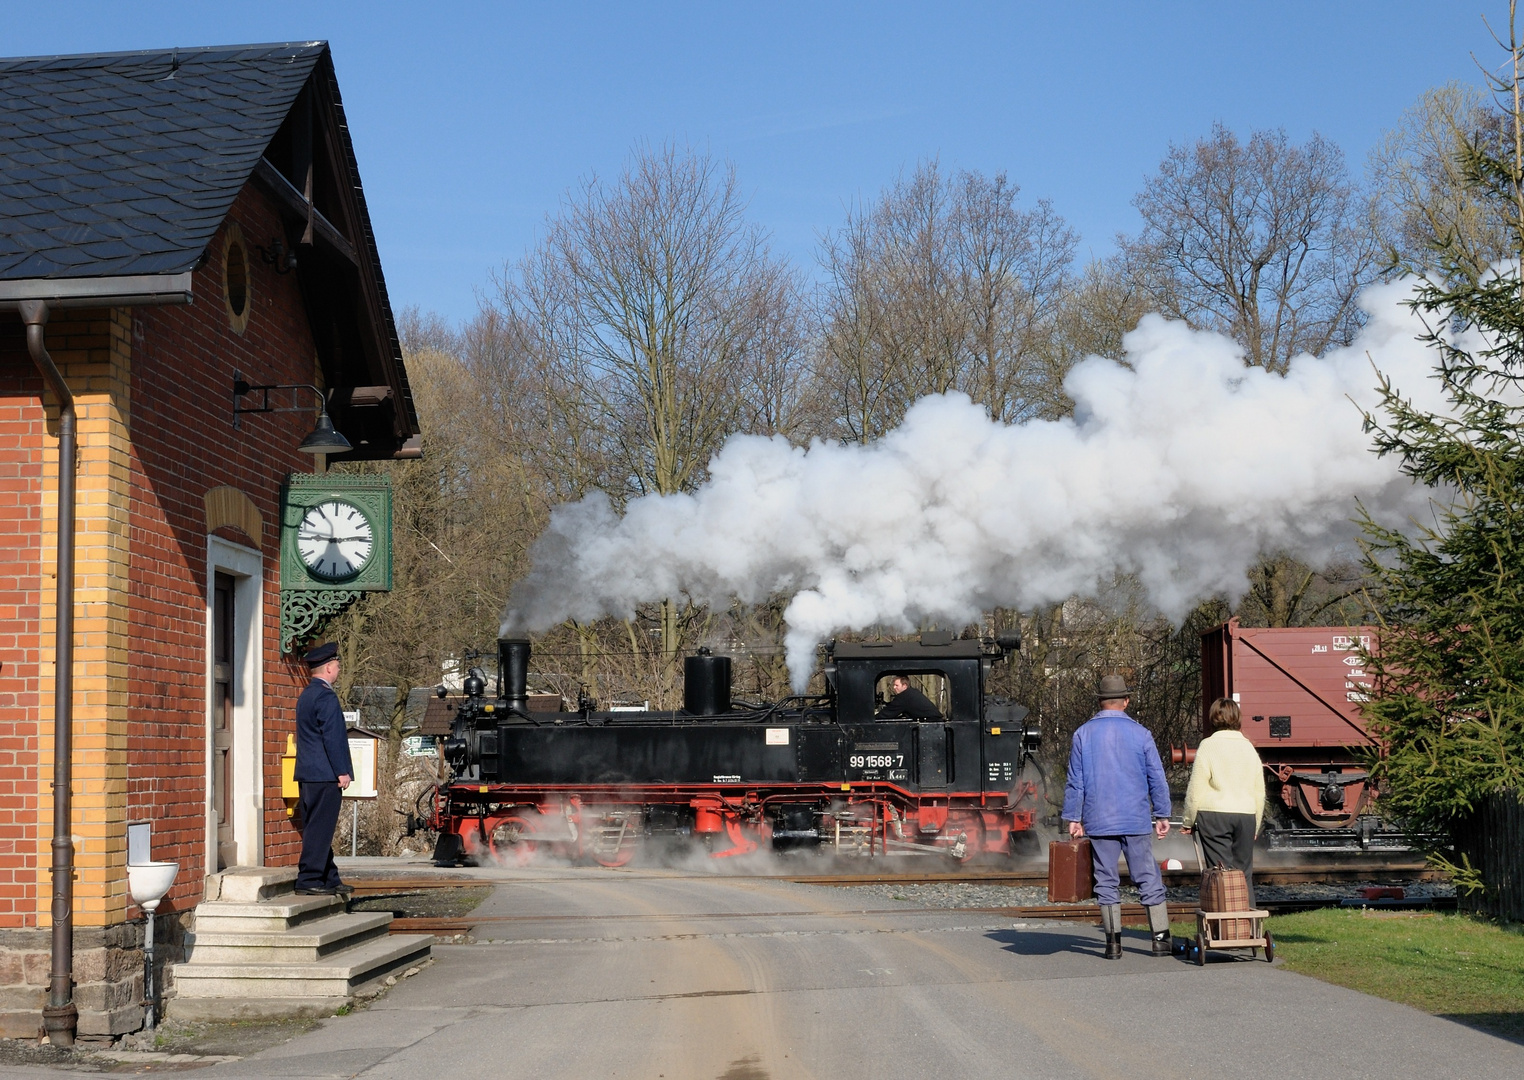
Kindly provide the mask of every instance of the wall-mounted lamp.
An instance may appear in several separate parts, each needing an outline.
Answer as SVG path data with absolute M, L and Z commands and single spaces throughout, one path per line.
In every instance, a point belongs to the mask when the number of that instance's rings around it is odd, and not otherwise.
M 283 238 L 275 237 L 268 247 L 261 246 L 257 247 L 263 261 L 268 264 L 273 264 L 278 274 L 286 274 L 298 265 L 295 252 L 288 248 Z
M 298 450 L 305 453 L 330 455 L 343 453 L 353 449 L 348 440 L 335 429 L 326 411 L 326 399 L 322 391 L 310 384 L 284 384 L 254 385 L 247 382 L 235 370 L 233 383 L 234 423 L 236 428 L 240 415 L 299 411 L 301 407 L 279 408 L 270 406 L 269 391 L 290 390 L 310 390 L 318 397 L 320 413 L 317 424 L 298 446 Z M 239 402 L 244 396 L 256 392 L 262 394 L 262 405 L 252 408 L 241 408 Z

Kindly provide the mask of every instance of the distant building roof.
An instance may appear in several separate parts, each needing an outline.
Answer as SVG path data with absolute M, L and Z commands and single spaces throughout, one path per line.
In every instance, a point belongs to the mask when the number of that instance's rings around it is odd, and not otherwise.
M 327 47 L 323 42 L 24 58 L 0 60 L 0 279 L 93 277 L 186 273 L 195 267 Z

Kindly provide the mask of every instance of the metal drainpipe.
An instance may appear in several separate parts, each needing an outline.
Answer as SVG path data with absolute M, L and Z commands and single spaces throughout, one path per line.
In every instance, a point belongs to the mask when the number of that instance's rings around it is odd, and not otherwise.
M 56 597 L 54 767 L 54 824 L 52 842 L 52 908 L 51 969 L 48 1001 L 43 1010 L 44 1027 L 52 1044 L 67 1047 L 74 1045 L 78 1014 L 72 998 L 73 925 L 72 920 L 73 851 L 71 822 L 72 742 L 72 665 L 75 533 L 76 414 L 73 397 L 44 344 L 44 329 L 49 313 L 45 302 L 30 299 L 17 305 L 26 327 L 27 348 L 38 370 L 59 402 L 58 531 Z

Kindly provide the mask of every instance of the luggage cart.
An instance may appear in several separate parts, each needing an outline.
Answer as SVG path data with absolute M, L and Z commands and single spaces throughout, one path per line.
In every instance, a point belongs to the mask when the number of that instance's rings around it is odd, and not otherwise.
M 1190 957 L 1198 967 L 1206 964 L 1206 953 L 1209 949 L 1226 950 L 1250 949 L 1256 955 L 1262 948 L 1265 960 L 1273 963 L 1275 952 L 1274 938 L 1264 927 L 1262 922 L 1270 916 L 1269 911 L 1257 909 L 1223 912 L 1208 911 L 1198 906 L 1195 912 L 1197 927 L 1195 941 L 1189 947 Z M 1246 937 L 1238 936 L 1224 937 L 1224 923 L 1229 920 L 1247 920 L 1250 924 L 1250 935 Z M 1199 841 L 1193 833 L 1201 874 L 1205 874 L 1204 855 Z

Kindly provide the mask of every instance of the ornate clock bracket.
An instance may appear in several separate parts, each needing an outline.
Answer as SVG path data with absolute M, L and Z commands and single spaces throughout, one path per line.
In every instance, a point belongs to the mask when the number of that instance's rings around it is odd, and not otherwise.
M 291 589 L 282 589 L 281 594 L 281 649 L 283 653 L 291 653 L 299 642 L 303 642 L 315 634 L 322 624 L 342 611 L 360 597 L 362 591 L 333 589 L 320 591 Z

